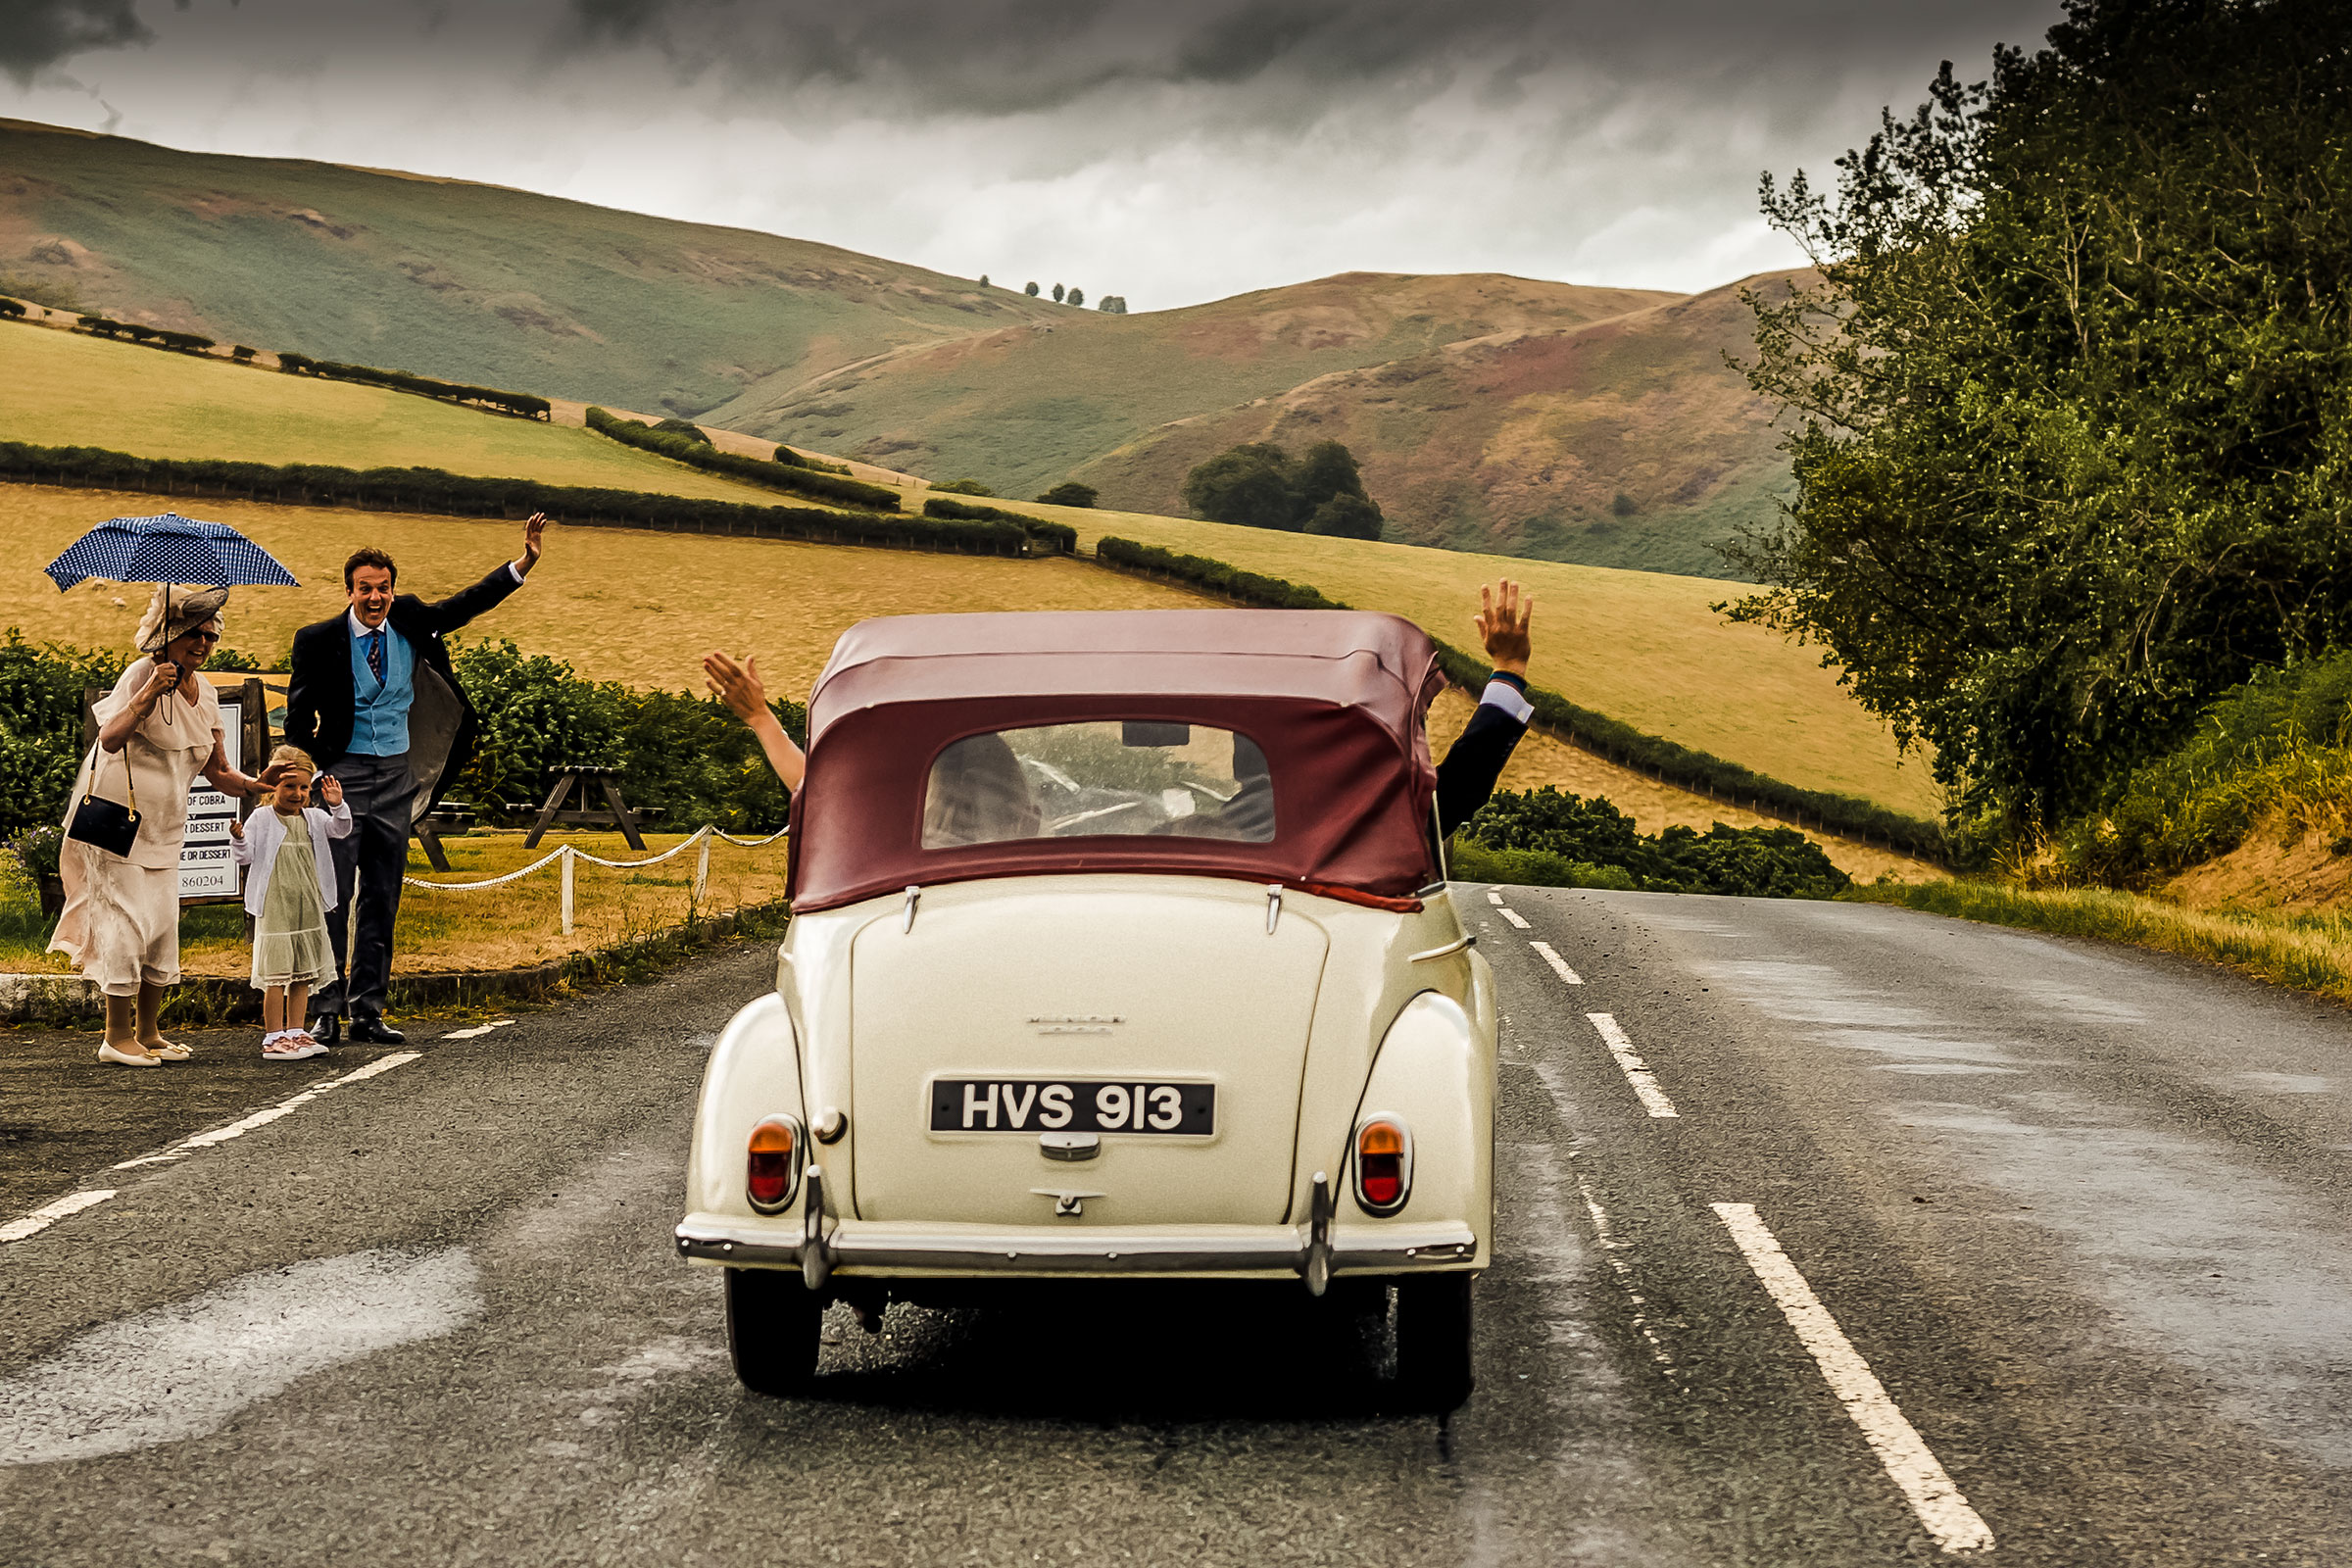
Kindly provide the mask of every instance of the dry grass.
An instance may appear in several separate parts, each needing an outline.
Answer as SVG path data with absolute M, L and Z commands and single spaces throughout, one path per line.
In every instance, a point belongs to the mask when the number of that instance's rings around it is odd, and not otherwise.
M 642 939 L 681 925 L 692 914 L 705 918 L 772 903 L 784 897 L 785 846 L 782 841 L 752 850 L 713 840 L 709 882 L 698 905 L 692 887 L 698 852 L 690 850 L 660 865 L 623 871 L 575 862 L 575 929 L 568 937 L 561 933 L 561 863 L 497 889 L 467 892 L 406 891 L 395 936 L 395 973 L 474 972 L 526 966 Z M 444 840 L 453 870 L 446 876 L 433 871 L 412 844 L 409 874 L 440 881 L 473 881 L 516 870 L 565 843 L 608 859 L 640 859 L 617 833 L 550 833 L 535 852 L 524 853 L 520 831 L 477 833 Z M 250 973 L 250 951 L 243 938 L 241 910 L 231 905 L 186 910 L 182 922 L 182 964 L 185 975 L 237 977 Z M 0 942 L 0 971 L 71 973 L 64 956 L 42 951 L 40 941 Z M 685 834 L 648 834 L 648 854 L 658 854 L 684 840 Z
M 1684 825 L 1704 833 L 1717 821 L 1739 828 L 1790 825 L 1653 780 L 1544 735 L 1531 733 L 1523 739 L 1497 784 L 1499 789 L 1525 791 L 1551 786 L 1570 793 L 1605 799 L 1635 819 L 1642 832 L 1654 835 L 1669 825 Z M 1943 874 L 1928 862 L 1821 832 L 1800 830 L 1821 847 L 1835 864 L 1861 883 L 1888 877 L 1907 882 L 1933 879 Z M 1450 690 L 1441 696 L 1429 716 L 1433 755 L 1442 757 L 1467 723 L 1474 707 L 1468 695 Z
M 2275 984 L 2352 1004 L 2352 920 L 2339 915 L 2293 918 L 2266 912 L 2196 910 L 2134 894 L 2093 889 L 2031 891 L 1991 882 L 1939 881 L 1921 884 L 1886 884 L 1854 889 L 1846 898 L 1897 905 L 1941 914 L 2054 933 L 2127 943 L 2215 963 Z
M 970 557 L 621 529 L 558 527 L 527 587 L 470 627 L 466 636 L 501 638 L 570 661 L 583 675 L 649 688 L 701 690 L 700 657 L 712 646 L 756 654 L 776 694 L 803 697 L 839 635 L 854 621 L 873 615 L 945 612 L 1184 608 L 1211 603 L 1197 595 L 1069 561 Z M 341 563 L 360 544 L 380 544 L 401 561 L 401 589 L 440 596 L 477 579 L 519 547 L 519 525 L 420 514 L 168 499 L 131 493 L 0 485 L 0 626 L 17 625 L 33 638 L 126 650 L 147 591 L 88 584 L 61 596 L 39 568 L 82 531 L 109 516 L 173 507 L 243 529 L 285 563 L 306 587 L 238 589 L 229 605 L 225 643 L 274 665 L 299 625 L 334 614 L 342 604 Z
M 1354 607 L 1395 612 L 1456 645 L 1470 645 L 1479 585 L 1506 575 L 1528 582 L 1539 601 L 1534 680 L 1588 708 L 1798 786 L 1863 797 L 1921 815 L 1936 815 L 1940 804 L 1923 760 L 1900 764 L 1888 730 L 1852 702 L 1812 651 L 1757 628 L 1729 624 L 1708 606 L 1741 591 L 1734 583 L 1391 544 L 1348 541 L 1138 514 L 1031 506 L 1079 529 L 1084 545 L 1111 533 L 1313 586 Z
M 773 490 L 733 481 L 617 444 L 579 428 L 494 415 L 386 389 L 302 377 L 38 327 L 0 326 L 9 373 L 0 377 L 0 429 L 12 440 L 54 446 L 95 446 L 144 457 L 337 465 L 350 467 L 427 466 L 464 474 L 656 492 L 770 506 L 793 502 Z

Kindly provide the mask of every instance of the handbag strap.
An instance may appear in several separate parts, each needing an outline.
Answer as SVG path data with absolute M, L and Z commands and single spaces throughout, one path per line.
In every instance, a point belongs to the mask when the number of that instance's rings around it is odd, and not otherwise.
M 131 768 L 127 755 L 129 741 L 126 735 L 122 754 L 125 774 L 125 783 L 129 811 L 134 818 L 138 815 L 135 799 L 135 774 Z M 98 759 L 102 752 L 102 741 L 93 743 L 90 760 L 90 784 L 84 795 L 84 801 L 93 799 L 98 777 Z

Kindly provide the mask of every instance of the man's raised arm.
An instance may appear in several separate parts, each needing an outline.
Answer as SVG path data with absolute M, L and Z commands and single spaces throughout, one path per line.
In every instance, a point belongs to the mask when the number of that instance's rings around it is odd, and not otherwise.
M 1441 835 L 1449 836 L 1486 803 L 1534 713 L 1527 695 L 1533 601 L 1514 581 L 1505 579 L 1481 590 L 1481 609 L 1474 621 L 1494 669 L 1470 722 L 1438 768 L 1437 803 Z
M 423 621 L 425 630 L 443 634 L 458 630 L 518 590 L 541 557 L 547 518 L 543 514 L 534 514 L 526 522 L 522 555 L 491 571 L 484 579 L 444 599 L 424 606 Z

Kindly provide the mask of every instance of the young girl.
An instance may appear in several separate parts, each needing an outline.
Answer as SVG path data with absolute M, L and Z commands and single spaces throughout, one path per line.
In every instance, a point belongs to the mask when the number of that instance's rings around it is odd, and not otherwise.
M 244 907 L 254 918 L 252 986 L 263 991 L 263 1057 L 270 1060 L 301 1060 L 327 1050 L 302 1026 L 311 987 L 335 972 L 324 917 L 339 896 L 327 842 L 350 835 L 354 822 L 338 780 L 328 775 L 319 786 L 326 810 L 306 806 L 316 765 L 307 752 L 281 745 L 270 756 L 271 764 L 288 764 L 265 808 L 254 812 L 248 823 L 231 823 L 237 863 L 250 866 Z

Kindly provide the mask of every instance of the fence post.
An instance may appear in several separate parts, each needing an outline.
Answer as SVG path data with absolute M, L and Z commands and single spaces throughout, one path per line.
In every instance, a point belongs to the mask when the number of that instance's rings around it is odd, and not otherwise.
M 566 844 L 561 848 L 561 927 L 563 935 L 568 936 L 573 934 L 575 879 L 573 848 Z
M 710 830 L 706 828 L 699 852 L 697 868 L 693 885 L 693 901 L 698 906 L 704 899 L 707 887 L 710 864 L 710 839 L 708 835 Z

